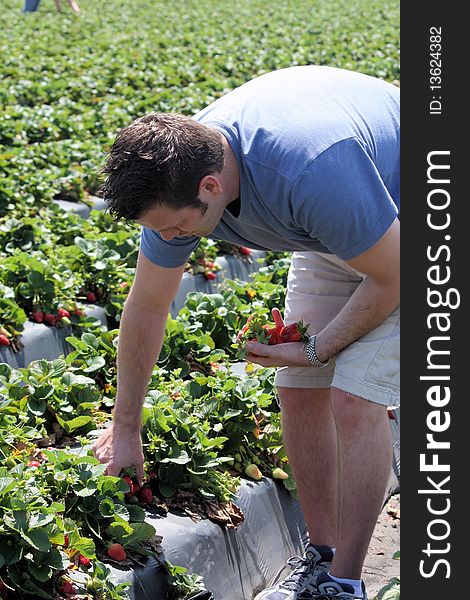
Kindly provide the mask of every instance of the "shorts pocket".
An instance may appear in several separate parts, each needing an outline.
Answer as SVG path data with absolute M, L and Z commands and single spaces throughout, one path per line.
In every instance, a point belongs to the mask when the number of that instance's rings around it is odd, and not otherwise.
M 398 392 L 400 388 L 400 316 L 393 316 L 387 323 L 390 333 L 383 340 L 374 356 L 370 362 L 365 374 L 365 380 L 380 386 L 387 387 Z

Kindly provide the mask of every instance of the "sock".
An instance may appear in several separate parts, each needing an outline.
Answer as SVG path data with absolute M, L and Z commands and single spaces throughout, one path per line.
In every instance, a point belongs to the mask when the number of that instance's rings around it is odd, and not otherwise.
M 349 579 L 339 578 L 334 576 L 329 573 L 328 572 L 329 577 L 336 582 L 340 584 L 347 584 L 353 587 L 354 589 L 354 594 L 360 598 L 362 598 L 362 584 L 361 580 Z

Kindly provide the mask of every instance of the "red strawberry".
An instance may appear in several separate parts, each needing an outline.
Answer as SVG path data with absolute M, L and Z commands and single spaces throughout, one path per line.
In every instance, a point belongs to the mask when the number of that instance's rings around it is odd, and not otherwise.
M 69 318 L 70 316 L 70 312 L 63 308 L 59 308 L 58 311 L 58 317 L 62 318 L 63 317 Z
M 397 418 L 393 410 L 391 409 L 387 409 L 387 411 L 388 415 L 391 420 L 397 420 Z
M 148 487 L 143 487 L 138 491 L 137 495 L 141 503 L 146 504 L 144 505 L 149 505 L 152 503 L 153 499 L 153 495 L 151 489 Z
M 5 335 L 1 334 L 0 335 L 0 346 L 10 346 L 10 342 L 8 338 Z
M 67 547 L 68 547 L 69 543 L 69 536 L 70 535 L 66 534 L 64 536 L 64 546 Z
M 120 288 L 124 288 L 128 287 L 128 282 L 124 281 L 125 282 L 120 282 L 119 285 Z
M 215 280 L 217 276 L 216 275 L 214 272 L 210 271 L 209 270 L 206 274 L 205 272 L 205 276 L 207 280 Z
M 79 556 L 79 562 L 82 566 L 87 567 L 89 567 L 91 564 L 91 559 L 88 558 L 81 554 Z
M 132 496 L 134 493 L 133 489 L 134 487 L 134 483 L 132 479 L 129 475 L 125 475 L 121 478 L 129 485 L 130 491 L 126 494 L 126 498 L 128 496 Z
M 108 556 L 112 559 L 116 561 L 122 561 L 126 559 L 127 555 L 123 547 L 120 543 L 113 543 L 112 545 L 108 547 L 107 552 Z
M 62 594 L 69 594 L 74 595 L 77 593 L 74 587 L 71 582 L 67 580 L 63 580 L 61 587 L 59 588 L 59 592 Z
M 87 301 L 91 303 L 95 303 L 96 301 L 96 296 L 93 291 L 88 291 L 86 295 Z
M 73 312 L 74 315 L 80 316 L 84 316 L 85 312 L 81 309 L 76 308 Z
M 32 316 L 34 321 L 38 323 L 42 323 L 44 319 L 44 313 L 41 311 L 33 311 Z
M 275 345 L 279 343 L 280 343 L 279 335 L 278 331 L 275 327 L 271 327 L 268 325 L 264 325 L 263 327 L 265 330 L 268 337 L 268 344 L 271 345 Z
M 36 460 L 32 460 L 27 463 L 27 466 L 32 467 L 38 467 L 40 466 L 40 462 Z
M 302 321 L 301 321 L 282 327 L 279 334 L 280 342 L 281 343 L 307 341 L 308 334 L 307 333 L 307 328 L 303 325 Z
M 48 313 L 44 315 L 44 322 L 49 325 L 55 325 L 57 320 L 56 316 L 50 313 Z
M 246 247 L 240 247 L 240 253 L 243 255 L 247 256 L 251 254 L 252 250 L 250 248 Z

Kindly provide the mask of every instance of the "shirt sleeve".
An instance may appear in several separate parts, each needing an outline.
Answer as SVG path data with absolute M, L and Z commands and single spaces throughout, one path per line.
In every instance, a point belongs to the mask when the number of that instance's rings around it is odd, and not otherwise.
M 357 138 L 348 138 L 330 147 L 311 162 L 294 184 L 291 194 L 291 201 L 293 218 L 298 227 L 307 232 L 309 236 L 320 241 L 323 246 L 343 260 L 354 258 L 372 247 L 388 229 L 397 216 L 398 210 L 374 163 Z
M 160 266 L 168 268 L 174 268 L 185 264 L 188 260 L 192 252 L 198 245 L 200 241 L 200 237 L 196 236 L 180 237 L 175 237 L 170 240 L 164 240 L 158 232 L 146 227 L 142 227 L 140 244 L 140 248 L 147 259 Z

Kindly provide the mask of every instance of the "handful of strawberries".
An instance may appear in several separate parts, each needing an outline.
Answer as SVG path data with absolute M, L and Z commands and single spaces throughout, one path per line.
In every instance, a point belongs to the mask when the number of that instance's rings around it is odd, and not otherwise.
M 246 352 L 243 347 L 246 342 L 251 341 L 256 341 L 264 344 L 271 345 L 293 342 L 307 342 L 309 337 L 308 330 L 308 325 L 304 325 L 303 321 L 298 321 L 289 325 L 285 325 L 279 309 L 274 308 L 271 313 L 274 321 L 274 325 L 267 322 L 266 316 L 257 314 L 250 316 L 245 324 L 237 335 L 237 341 L 240 347 L 237 354 L 237 358 L 244 359 Z

